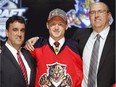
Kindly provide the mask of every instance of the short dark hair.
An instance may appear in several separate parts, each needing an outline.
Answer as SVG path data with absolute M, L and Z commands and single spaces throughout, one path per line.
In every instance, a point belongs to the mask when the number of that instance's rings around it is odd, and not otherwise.
M 6 22 L 6 29 L 10 29 L 9 28 L 10 23 L 12 23 L 16 21 L 19 21 L 17 22 L 22 23 L 26 25 L 26 22 L 23 17 L 15 15 L 14 15 L 10 17 L 9 17 L 7 21 Z

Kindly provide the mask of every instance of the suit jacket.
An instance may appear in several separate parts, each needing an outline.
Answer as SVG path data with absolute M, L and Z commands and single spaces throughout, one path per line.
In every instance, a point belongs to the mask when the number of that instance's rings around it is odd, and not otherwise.
M 9 49 L 5 46 L 3 46 L 2 49 L 2 51 L 0 55 L 1 59 L 0 57 L 0 66 L 1 64 L 0 71 L 0 77 L 1 77 L 0 81 L 0 85 L 1 85 L 0 87 L 22 87 L 26 87 L 26 83 L 21 70 L 17 62 L 12 54 Z M 35 78 L 35 62 L 31 55 L 24 49 L 21 50 L 31 70 L 30 81 L 29 87 L 34 87 L 33 84 L 34 86 Z
M 107 37 L 103 50 L 100 61 L 97 75 L 97 87 L 112 87 L 112 86 L 115 82 L 115 30 L 111 28 Z M 77 29 L 74 35 L 74 39 L 76 39 L 78 41 L 79 45 L 79 50 L 82 57 L 83 50 L 86 43 L 92 31 L 92 29 L 79 29 L 78 31 Z

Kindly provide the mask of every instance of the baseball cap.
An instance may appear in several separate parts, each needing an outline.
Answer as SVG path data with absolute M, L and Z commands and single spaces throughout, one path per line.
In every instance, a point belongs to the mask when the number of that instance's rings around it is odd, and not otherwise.
M 58 16 L 62 18 L 65 22 L 67 21 L 66 18 L 66 12 L 58 8 L 57 8 L 53 10 L 49 13 L 48 20 L 48 21 L 52 19 L 53 17 Z

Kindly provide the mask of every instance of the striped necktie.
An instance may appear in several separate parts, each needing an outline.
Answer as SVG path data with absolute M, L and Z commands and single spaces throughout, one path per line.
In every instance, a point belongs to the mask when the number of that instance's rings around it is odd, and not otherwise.
M 89 72 L 88 79 L 88 87 L 95 87 L 97 76 L 96 69 L 97 71 L 98 57 L 99 50 L 100 40 L 100 35 L 99 34 L 95 35 L 97 36 L 97 38 L 94 44 L 91 57 L 90 64 Z
M 59 42 L 55 42 L 54 45 L 56 46 L 53 47 L 56 54 L 57 55 L 59 53 L 60 49 L 59 47 L 60 43 Z
M 25 87 L 28 87 L 28 81 L 27 72 L 24 64 L 21 57 L 20 52 L 18 52 L 17 55 L 18 62 L 21 69 L 23 75 L 26 82 L 26 84 L 27 86 Z

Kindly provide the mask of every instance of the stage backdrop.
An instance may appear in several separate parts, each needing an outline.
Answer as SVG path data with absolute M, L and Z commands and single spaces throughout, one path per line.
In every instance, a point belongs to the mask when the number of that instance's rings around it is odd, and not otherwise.
M 94 1 L 94 2 L 101 1 L 106 3 L 110 8 L 113 16 L 113 20 L 115 17 L 115 0 L 1 0 L 0 3 L 0 40 L 5 41 L 5 36 L 4 32 L 5 30 L 5 26 L 2 25 L 5 25 L 5 20 L 6 22 L 7 18 L 13 15 L 19 15 L 24 17 L 27 23 L 26 30 L 26 40 L 34 36 L 39 36 L 48 37 L 49 34 L 47 29 L 46 27 L 46 23 L 48 16 L 49 12 L 54 9 L 56 8 L 60 8 L 66 11 L 67 13 L 68 21 L 69 25 L 69 29 L 66 32 L 66 37 L 68 38 L 72 37 L 72 36 L 76 29 L 80 29 L 90 27 L 90 23 L 88 19 L 89 5 L 90 4 Z M 115 19 L 113 23 L 113 27 L 114 25 Z
M 86 8 L 87 4 L 88 6 L 87 1 L 91 1 L 93 0 L 23 0 L 23 7 L 28 7 L 28 9 L 26 13 L 23 15 L 28 19 L 27 22 L 27 26 L 26 39 L 28 39 L 29 38 L 37 35 L 38 36 L 48 37 L 48 31 L 46 27 L 46 23 L 49 12 L 55 8 L 60 8 L 66 11 L 69 18 L 70 18 L 69 16 L 73 11 L 75 12 L 74 15 L 76 14 L 76 18 L 79 14 L 79 11 L 83 16 L 82 11 L 84 10 L 84 6 L 87 10 L 87 6 Z M 81 17 L 78 22 L 81 22 L 79 23 L 72 23 L 72 25 L 70 20 L 70 23 L 69 28 L 66 32 L 66 37 L 69 38 L 72 36 L 75 30 L 82 27 L 86 27 L 86 23 L 88 27 L 88 23 L 90 23 L 86 20 L 84 20 L 88 22 L 85 22 L 85 24 L 82 22 Z M 100 0 L 101 1 L 102 1 L 109 5 L 110 8 L 112 13 L 114 19 L 114 15 L 115 9 L 114 11 L 115 5 L 115 0 Z M 94 0 L 94 1 L 98 1 L 98 0 Z M 83 5 L 83 6 L 80 5 L 84 4 Z M 73 15 L 72 13 L 71 17 Z M 86 12 L 85 13 L 86 15 Z M 85 19 L 85 16 L 84 17 Z

